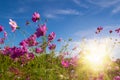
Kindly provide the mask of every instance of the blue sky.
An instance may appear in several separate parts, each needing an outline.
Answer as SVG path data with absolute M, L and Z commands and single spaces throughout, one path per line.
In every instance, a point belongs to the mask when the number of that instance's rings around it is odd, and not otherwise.
M 47 25 L 48 29 L 48 33 L 52 32 L 52 31 L 56 32 L 57 36 L 57 38 L 61 37 L 65 39 L 72 38 L 75 40 L 79 40 L 81 38 L 85 36 L 93 36 L 95 31 L 96 27 L 101 26 L 105 27 L 106 29 L 119 27 L 120 23 L 120 0 L 0 0 L 0 25 L 3 25 L 5 29 L 8 33 L 11 33 L 11 29 L 8 23 L 10 18 L 16 21 L 23 31 L 24 30 L 25 30 L 30 33 L 33 33 L 35 27 L 33 23 L 31 23 L 32 25 L 32 27 L 26 27 L 25 25 L 25 21 L 27 20 L 31 20 L 32 13 L 36 11 L 40 13 L 42 21 L 43 20 L 48 19 Z M 16 31 L 17 38 L 12 41 L 15 41 L 16 43 L 24 39 L 24 37 L 18 37 L 18 35 L 22 35 L 21 33 Z M 13 38 L 13 35 L 11 35 L 11 38 Z

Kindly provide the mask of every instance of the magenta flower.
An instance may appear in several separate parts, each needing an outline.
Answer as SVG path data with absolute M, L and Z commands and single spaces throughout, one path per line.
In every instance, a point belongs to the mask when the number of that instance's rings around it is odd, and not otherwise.
M 26 40 L 22 40 L 24 41 L 21 41 L 19 45 L 23 47 L 29 46 L 28 45 Z
M 9 50 L 10 54 L 10 56 L 13 60 L 14 59 L 18 58 L 28 52 L 27 51 L 24 47 L 20 48 L 22 47 L 13 47 L 9 49 L 10 51 Z
M 120 80 L 120 76 L 116 76 L 112 79 L 115 80 Z
M 61 42 L 62 40 L 62 38 L 60 38 L 56 41 Z
M 54 32 L 51 32 L 48 36 L 48 41 L 53 41 L 51 40 L 55 39 L 56 35 Z
M 115 30 L 115 32 L 120 33 L 120 28 L 119 28 Z
M 71 65 L 76 66 L 77 66 L 78 62 L 78 60 L 77 56 L 75 56 L 71 58 L 70 63 Z
M 5 38 L 0 38 L 0 44 L 4 44 Z
M 104 80 L 104 74 L 102 73 L 100 73 L 97 80 Z
M 26 44 L 27 43 L 29 47 L 34 46 L 35 46 L 39 43 L 36 41 L 36 35 L 34 35 L 36 34 L 32 35 L 26 40 Z
M 56 46 L 55 44 L 49 44 L 49 47 L 47 47 L 51 50 L 53 50 L 57 47 Z
M 5 30 L 4 32 L 4 36 L 6 39 L 7 36 L 7 32 Z
M 68 66 L 69 68 L 69 62 L 66 60 L 67 61 L 63 60 L 61 62 L 62 66 L 67 68 Z
M 32 53 L 27 53 L 26 56 L 28 60 L 34 59 L 34 54 Z
M 11 19 L 8 19 L 11 21 L 9 23 L 12 29 L 12 32 L 14 32 L 17 28 L 18 27 L 16 22 Z
M 99 31 L 103 30 L 103 26 L 102 28 L 101 26 L 96 29 Z
M 103 29 L 104 28 L 100 26 L 100 27 L 97 28 L 96 34 L 100 33 Z
M 26 21 L 26 25 L 29 25 L 31 23 L 28 21 Z
M 35 51 L 37 53 L 42 53 L 43 51 L 44 50 L 40 48 L 36 48 Z
M 28 46 L 29 47 L 38 45 L 38 41 L 37 43 L 36 38 L 37 38 L 35 34 L 32 35 L 26 39 L 21 42 L 20 43 L 19 45 L 24 47 Z
M 0 32 L 4 31 L 3 30 L 3 26 L 0 25 Z
M 114 31 L 110 30 L 109 29 L 109 33 L 112 33 Z
M 11 48 L 9 46 L 5 46 L 3 50 L 3 54 L 6 55 L 10 54 Z
M 40 24 L 39 29 L 38 27 L 35 33 L 37 37 L 44 36 L 46 35 L 47 28 L 45 24 L 41 25 Z
M 34 12 L 32 16 L 32 20 L 33 22 L 37 22 L 40 18 L 40 14 L 36 12 Z

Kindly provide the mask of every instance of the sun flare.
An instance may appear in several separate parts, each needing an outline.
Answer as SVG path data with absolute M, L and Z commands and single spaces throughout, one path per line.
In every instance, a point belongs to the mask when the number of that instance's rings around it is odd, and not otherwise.
M 106 40 L 97 40 L 99 41 L 94 40 L 90 40 L 86 42 L 85 43 L 82 47 L 83 52 L 82 50 L 83 57 L 82 55 L 83 59 L 83 60 L 87 67 L 88 65 L 90 69 L 91 68 L 94 70 L 100 70 L 104 69 L 106 63 L 110 61 L 107 60 L 109 54 L 111 53 L 110 50 L 111 52 L 110 48 L 111 49 L 109 45 L 109 40 L 105 39 Z

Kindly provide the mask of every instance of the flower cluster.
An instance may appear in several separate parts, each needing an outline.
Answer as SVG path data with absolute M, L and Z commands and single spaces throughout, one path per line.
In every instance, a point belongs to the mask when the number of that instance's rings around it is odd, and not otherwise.
M 109 30 L 109 32 L 110 34 L 114 32 L 113 31 L 119 34 L 120 32 L 120 28 L 118 28 L 114 30 Z M 98 26 L 95 33 L 98 34 L 103 30 L 103 27 L 100 26 L 99 28 Z
M 48 46 L 49 50 L 54 50 L 56 47 L 56 43 L 55 45 L 52 41 L 55 39 L 56 35 L 54 32 L 50 32 L 52 33 L 48 34 L 48 37 L 46 33 L 47 33 L 47 27 L 45 23 L 43 24 L 39 24 L 38 22 L 38 26 L 35 32 L 27 38 L 23 40 L 19 43 L 20 47 L 15 47 L 17 46 L 10 47 L 6 46 L 2 49 L 0 50 L 1 54 L 6 55 L 7 55 L 13 60 L 17 60 L 15 59 L 19 60 L 23 61 L 22 62 L 27 60 L 34 59 L 34 55 L 35 55 L 33 51 L 29 51 L 31 50 L 29 49 L 33 47 L 33 50 L 35 50 L 35 53 L 43 53 L 46 49 Z M 9 23 L 13 33 L 14 32 L 16 31 L 16 29 L 20 29 L 19 28 L 16 22 L 11 19 L 9 19 Z M 4 32 L 4 38 L 0 38 L 0 44 L 4 44 L 4 42 L 7 36 L 7 32 L 5 31 L 3 26 L 0 25 L 0 32 Z M 32 16 L 32 21 L 37 23 L 38 20 L 40 20 L 40 14 L 38 12 L 34 12 Z M 42 39 L 42 37 L 46 37 L 47 38 L 45 42 L 44 40 L 42 44 L 41 43 L 39 40 L 40 36 Z

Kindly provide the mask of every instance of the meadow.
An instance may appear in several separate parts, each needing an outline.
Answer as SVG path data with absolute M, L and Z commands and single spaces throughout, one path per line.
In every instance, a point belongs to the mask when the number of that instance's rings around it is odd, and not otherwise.
M 112 50 L 109 46 L 111 40 L 114 40 L 111 38 L 107 38 L 99 40 L 90 40 L 86 41 L 84 38 L 81 42 L 80 47 L 81 50 L 78 53 L 77 50 L 78 46 L 72 47 L 74 48 L 69 48 L 69 43 L 72 43 L 72 39 L 65 40 L 61 38 L 57 39 L 55 39 L 57 35 L 53 32 L 46 34 L 48 30 L 46 25 L 47 21 L 43 23 L 39 23 L 41 20 L 40 14 L 38 12 L 34 12 L 32 16 L 32 22 L 26 21 L 26 26 L 31 24 L 29 23 L 34 23 L 38 25 L 35 32 L 25 39 L 20 42 L 19 41 L 19 46 L 14 46 L 4 45 L 9 33 L 8 33 L 4 30 L 4 26 L 0 25 L 0 33 L 4 33 L 4 37 L 0 38 L 0 43 L 1 47 L 0 52 L 0 80 L 120 80 L 120 59 L 113 60 L 110 56 L 111 50 Z M 14 35 L 16 31 L 20 30 L 20 28 L 14 20 L 10 19 L 9 24 L 12 30 L 12 31 Z M 67 44 L 64 44 L 58 53 L 56 50 L 58 44 L 55 44 L 56 40 L 59 43 L 65 42 Z M 95 35 L 100 34 L 103 29 L 104 31 L 104 28 L 100 26 L 96 30 Z M 111 34 L 115 31 L 118 35 L 120 32 L 120 28 L 119 28 L 115 30 L 110 30 L 109 33 Z M 114 46 L 120 42 L 116 39 L 113 39 L 117 42 L 113 42 Z M 73 52 L 77 52 L 77 53 L 78 54 L 72 53 Z M 69 55 L 74 54 L 73 57 Z

